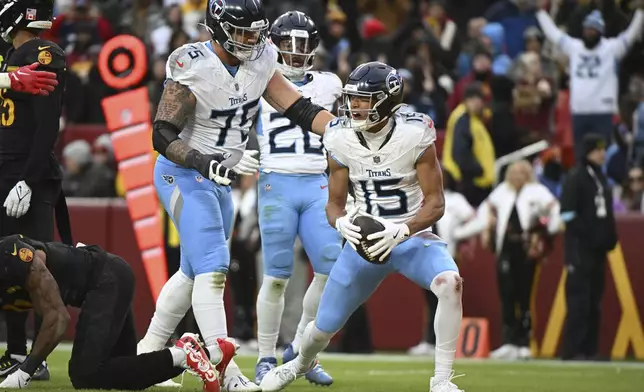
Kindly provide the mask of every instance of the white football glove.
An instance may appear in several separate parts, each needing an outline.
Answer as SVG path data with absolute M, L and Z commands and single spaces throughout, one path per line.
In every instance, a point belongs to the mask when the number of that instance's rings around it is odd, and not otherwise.
M 358 208 L 354 208 L 349 210 L 345 216 L 336 219 L 335 227 L 342 237 L 346 239 L 349 245 L 356 251 L 356 245 L 359 245 L 362 235 L 359 233 L 361 229 L 359 226 L 353 224 L 352 222 L 356 215 L 358 214 L 359 210 Z
M 20 369 L 8 375 L 6 379 L 0 383 L 0 389 L 7 388 L 26 388 L 31 380 L 31 376 L 27 373 Z
M 230 174 L 231 169 L 228 168 L 221 163 L 216 160 L 211 160 L 209 164 L 209 179 L 221 185 L 228 186 L 232 181 L 229 177 L 234 177 L 234 173 L 232 176 Z
M 260 152 L 256 150 L 245 150 L 241 159 L 239 163 L 234 166 L 232 170 L 236 173 L 240 175 L 255 175 L 258 170 L 260 165 L 258 157 Z
M 376 216 L 370 216 L 374 219 L 381 223 L 386 228 L 379 232 L 368 235 L 367 240 L 381 239 L 377 243 L 368 248 L 368 253 L 374 257 L 380 256 L 379 261 L 383 261 L 391 252 L 395 246 L 409 237 L 410 231 L 406 224 L 398 224 Z
M 7 216 L 19 218 L 27 213 L 29 209 L 32 193 L 31 188 L 27 185 L 25 181 L 19 181 L 11 190 L 5 200 L 3 205 L 6 209 Z

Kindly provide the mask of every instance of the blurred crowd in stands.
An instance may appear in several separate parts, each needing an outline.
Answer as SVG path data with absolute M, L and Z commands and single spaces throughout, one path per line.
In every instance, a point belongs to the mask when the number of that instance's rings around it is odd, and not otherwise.
M 399 69 L 406 82 L 405 101 L 417 111 L 430 114 L 439 130 L 447 128 L 450 114 L 466 97 L 469 86 L 478 81 L 485 103 L 482 122 L 494 145 L 493 160 L 537 141 L 546 140 L 552 147 L 532 158 L 538 177 L 557 195 L 566 169 L 574 163 L 568 99 L 568 62 L 545 38 L 535 17 L 536 0 L 263 0 L 270 20 L 289 10 L 301 10 L 312 17 L 320 29 L 322 40 L 316 59 L 316 69 L 333 71 L 344 79 L 356 65 L 369 60 L 384 61 Z M 102 44 L 117 34 L 131 34 L 141 38 L 146 44 L 150 66 L 145 82 L 149 89 L 151 113 L 155 112 L 163 87 L 166 57 L 176 48 L 188 42 L 209 39 L 208 33 L 199 26 L 205 15 L 208 0 L 57 0 L 55 25 L 47 36 L 67 51 L 69 76 L 63 125 L 104 123 L 100 100 L 116 92 L 103 84 L 97 68 L 97 60 Z M 616 189 L 616 209 L 623 211 L 642 211 L 644 131 L 644 106 L 644 46 L 640 41 L 619 66 L 620 94 L 619 115 L 615 115 L 613 144 L 608 147 L 606 170 Z M 110 197 L 120 193 L 108 137 L 100 137 L 92 144 L 77 139 L 63 148 L 63 158 L 67 173 L 65 191 L 68 196 L 89 197 Z M 633 11 L 633 0 L 551 0 L 550 14 L 558 25 L 574 37 L 581 36 L 583 18 L 593 9 L 602 11 L 608 37 L 614 37 L 627 27 Z

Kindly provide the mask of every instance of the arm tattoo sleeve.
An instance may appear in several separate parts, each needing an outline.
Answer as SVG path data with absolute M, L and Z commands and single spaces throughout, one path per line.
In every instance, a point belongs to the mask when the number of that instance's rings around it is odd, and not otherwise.
M 194 114 L 196 106 L 196 98 L 192 93 L 189 88 L 174 81 L 168 80 L 159 104 L 155 120 L 162 120 L 174 124 L 178 129 L 182 129 L 186 124 L 188 119 Z M 166 157 L 173 162 L 184 166 L 187 155 L 192 149 L 181 140 L 175 140 L 166 148 Z
M 31 297 L 34 308 L 43 318 L 42 326 L 33 346 L 30 356 L 39 363 L 43 361 L 53 350 L 61 340 L 66 330 L 70 316 L 66 309 L 60 294 L 59 288 L 54 278 L 41 260 L 35 259 L 30 271 L 26 285 Z

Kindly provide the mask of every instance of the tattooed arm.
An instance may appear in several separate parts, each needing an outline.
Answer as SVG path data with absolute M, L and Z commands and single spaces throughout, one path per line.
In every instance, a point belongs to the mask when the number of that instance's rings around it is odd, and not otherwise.
M 159 104 L 154 123 L 153 143 L 156 150 L 174 163 L 185 166 L 188 155 L 193 149 L 177 136 L 184 127 L 189 117 L 194 114 L 196 106 L 196 98 L 192 93 L 189 88 L 172 80 L 168 80 L 166 84 Z
M 179 138 L 179 134 L 185 125 L 190 116 L 194 114 L 196 106 L 196 98 L 188 87 L 168 79 L 159 105 L 153 127 L 153 143 L 154 149 L 174 163 L 197 170 L 202 176 L 223 185 L 228 185 L 235 177 L 234 172 L 219 163 L 225 160 L 223 154 L 203 154 L 187 145 L 183 140 Z
M 46 255 L 38 249 L 35 254 L 26 283 L 26 289 L 30 295 L 34 309 L 42 318 L 42 325 L 28 358 L 21 366 L 22 370 L 31 375 L 35 373 L 38 366 L 42 363 L 58 344 L 64 335 L 70 320 L 70 316 L 62 300 L 57 283 L 47 268 L 44 262 Z
M 305 99 L 279 71 L 276 71 L 269 82 L 263 97 L 273 108 L 298 125 L 304 130 L 311 131 L 319 135 L 323 135 L 327 123 L 336 118 L 332 114 L 321 107 L 311 103 L 309 99 Z

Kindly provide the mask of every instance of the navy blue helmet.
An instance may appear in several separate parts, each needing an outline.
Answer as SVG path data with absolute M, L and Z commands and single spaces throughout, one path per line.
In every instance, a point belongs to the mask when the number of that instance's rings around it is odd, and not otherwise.
M 359 130 L 366 130 L 377 124 L 390 118 L 402 105 L 404 84 L 401 76 L 396 69 L 386 64 L 374 61 L 362 64 L 351 72 L 343 89 L 343 102 L 339 109 L 341 116 L 345 116 L 350 127 Z
M 278 60 L 279 67 L 283 74 L 289 78 L 294 78 L 301 77 L 307 70 L 311 69 L 316 50 L 320 42 L 320 38 L 318 30 L 311 18 L 302 12 L 298 11 L 290 11 L 278 17 L 274 22 L 270 30 L 270 38 L 279 53 Z
M 212 35 L 214 40 L 235 57 L 242 61 L 253 61 L 260 57 L 266 44 L 266 35 L 269 24 L 261 0 L 209 0 L 208 8 L 206 14 L 206 27 Z
M 27 29 L 44 30 L 51 29 L 53 17 L 53 0 L 5 0 L 0 3 L 0 34 L 6 42 L 11 43 L 16 32 L 20 30 Z

